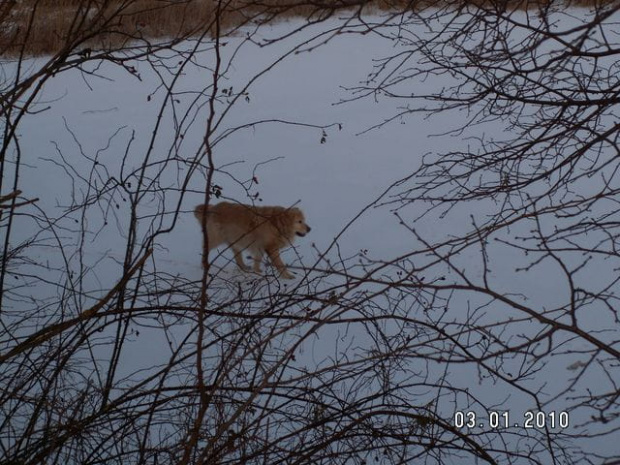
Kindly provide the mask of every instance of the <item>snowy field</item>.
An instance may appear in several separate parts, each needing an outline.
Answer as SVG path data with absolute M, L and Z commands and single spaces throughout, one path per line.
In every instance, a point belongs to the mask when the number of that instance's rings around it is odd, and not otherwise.
M 221 187 L 223 198 L 262 205 L 301 206 L 313 231 L 282 255 L 298 277 L 288 283 L 278 282 L 267 263 L 265 279 L 237 271 L 229 251 L 221 250 L 212 267 L 214 296 L 242 291 L 263 297 L 276 292 L 320 293 L 342 284 L 346 277 L 323 273 L 328 259 L 338 269 L 361 275 L 364 261 L 392 261 L 422 247 L 411 229 L 430 244 L 471 231 L 473 223 L 482 224 L 499 206 L 490 199 L 463 204 L 445 214 L 433 212 L 413 223 L 430 205 L 416 202 L 396 212 L 391 200 L 413 182 L 405 179 L 419 168 L 422 158 L 462 149 L 471 136 L 500 137 L 504 130 L 498 123 L 476 126 L 467 134 L 445 134 L 465 122 L 467 115 L 454 111 L 426 118 L 424 113 L 413 114 L 377 129 L 367 130 L 396 113 L 398 104 L 386 98 L 369 98 L 340 104 L 373 68 L 373 60 L 393 53 L 397 45 L 376 35 L 341 34 L 314 50 L 291 54 L 271 70 L 257 78 L 234 106 L 224 93 L 215 109 L 224 116 L 214 134 L 213 160 L 217 169 L 212 182 Z M 162 273 L 169 288 L 160 288 L 158 283 L 145 284 L 144 302 L 175 305 L 198 299 L 202 276 L 200 228 L 191 211 L 204 199 L 205 169 L 189 169 L 202 152 L 210 90 L 198 93 L 210 84 L 214 57 L 209 45 L 180 68 L 170 52 L 161 52 L 161 62 L 133 60 L 134 76 L 108 62 L 59 74 L 46 84 L 37 102 L 38 113 L 28 115 L 19 128 L 21 151 L 20 188 L 29 198 L 40 198 L 26 216 L 16 217 L 13 233 L 14 241 L 34 240 L 25 269 L 45 278 L 19 277 L 25 284 L 15 292 L 32 297 L 33 306 L 58 301 L 60 285 L 80 277 L 81 298 L 62 308 L 63 315 L 75 315 L 104 295 L 121 277 L 132 211 L 130 199 L 138 182 L 153 185 L 136 207 L 138 245 L 157 232 L 147 267 Z M 547 260 L 526 271 L 517 271 L 532 261 L 525 253 L 496 240 L 488 243 L 492 287 L 533 308 L 548 309 L 563 306 L 569 298 L 566 279 L 557 265 Z M 158 319 L 134 317 L 115 374 L 129 387 L 165 366 L 179 344 L 195 330 L 191 322 L 171 315 Z M 441 379 L 471 395 L 523 422 L 524 412 L 541 410 L 526 391 L 503 390 L 501 382 L 466 364 L 425 363 L 423 347 L 417 360 L 410 360 L 412 372 L 424 371 L 428 383 Z M 229 67 L 218 85 L 238 91 L 275 60 L 308 38 L 339 24 L 335 21 L 310 29 L 268 47 L 260 47 L 239 36 L 224 39 L 223 62 Z M 523 318 L 523 314 L 496 301 L 481 307 L 489 299 L 456 290 L 444 315 L 416 313 L 417 320 L 442 321 L 448 328 L 473 321 L 490 327 Z M 324 366 L 333 354 L 348 350 L 353 357 L 372 341 L 353 323 L 350 330 L 325 325 L 301 344 L 294 368 Z M 542 388 L 545 412 L 562 412 L 567 398 L 588 388 L 581 380 L 570 394 L 564 391 L 581 360 L 573 354 L 549 359 L 541 372 L 534 368 L 522 385 L 534 391 Z M 452 424 L 455 411 L 483 410 L 462 398 L 442 397 L 426 388 L 420 390 L 420 403 L 435 402 L 436 414 Z M 482 281 L 483 259 L 479 249 L 471 249 L 454 257 L 454 269 L 466 269 L 470 278 Z M 616 327 L 612 313 L 601 310 L 590 315 L 581 327 L 593 332 Z M 508 340 L 532 337 L 540 330 L 528 320 L 522 325 L 513 322 L 501 335 Z M 581 276 L 580 286 L 592 289 L 616 270 L 602 260 L 595 273 Z M 97 378 L 111 355 L 111 346 L 92 344 L 92 358 L 102 365 L 84 377 Z M 459 280 L 454 272 L 440 263 L 426 268 L 424 279 Z M 292 22 L 263 28 L 254 40 L 280 36 L 296 25 Z M 520 223 L 497 234 L 494 239 L 514 238 L 528 231 L 532 224 Z M 451 84 L 447 76 L 419 83 L 420 94 Z M 614 445 L 604 437 L 579 446 L 612 453 Z M 589 416 L 578 409 L 570 412 L 572 435 Z M 517 450 L 531 432 L 517 428 L 508 449 Z M 508 378 L 520 370 L 519 359 L 506 359 L 502 370 Z M 297 300 L 285 311 L 295 314 L 314 304 Z M 30 310 L 21 298 L 6 309 L 14 314 Z M 387 266 L 382 275 L 387 280 L 397 280 L 398 266 Z M 410 256 L 408 262 L 419 267 L 433 259 L 428 256 Z M 24 324 L 23 336 L 46 324 L 46 320 Z M 586 341 L 568 342 L 566 349 L 579 350 Z M 174 95 L 167 95 L 162 83 L 174 83 Z M 59 237 L 46 227 L 53 223 L 63 236 Z M 405 313 L 418 303 L 405 299 Z M 377 284 L 365 284 L 368 293 L 382 287 Z M 386 323 L 385 332 L 403 329 Z M 178 373 L 170 379 L 179 380 L 190 373 Z M 89 201 L 89 209 L 71 208 Z M 112 325 L 100 336 L 115 334 Z M 73 276 L 54 270 L 73 269 Z M 33 70 L 41 59 L 32 59 Z

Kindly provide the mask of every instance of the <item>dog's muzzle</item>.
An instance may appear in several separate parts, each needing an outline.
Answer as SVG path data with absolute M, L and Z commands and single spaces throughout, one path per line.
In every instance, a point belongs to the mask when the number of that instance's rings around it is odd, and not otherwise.
M 298 231 L 297 230 L 296 235 L 300 237 L 304 237 L 305 235 L 311 231 L 311 227 L 307 226 L 307 230 L 306 232 L 302 232 Z

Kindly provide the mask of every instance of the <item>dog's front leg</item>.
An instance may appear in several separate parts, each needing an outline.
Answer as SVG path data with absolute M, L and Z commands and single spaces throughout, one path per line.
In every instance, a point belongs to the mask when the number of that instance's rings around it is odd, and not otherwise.
M 267 249 L 266 251 L 272 263 L 276 268 L 279 272 L 281 277 L 285 279 L 293 279 L 294 275 L 289 272 L 280 257 L 278 249 Z

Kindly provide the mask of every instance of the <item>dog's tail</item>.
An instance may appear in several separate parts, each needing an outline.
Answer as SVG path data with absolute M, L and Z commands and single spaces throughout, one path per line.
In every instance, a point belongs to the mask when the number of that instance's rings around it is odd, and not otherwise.
M 202 205 L 197 205 L 194 210 L 194 214 L 200 223 L 201 222 L 203 217 L 207 212 L 207 205 L 201 204 Z
M 210 212 L 211 208 L 207 205 L 203 204 L 199 205 L 197 205 L 194 210 L 194 214 L 203 229 L 207 228 L 206 227 L 206 222 L 208 219 L 208 215 L 213 212 Z

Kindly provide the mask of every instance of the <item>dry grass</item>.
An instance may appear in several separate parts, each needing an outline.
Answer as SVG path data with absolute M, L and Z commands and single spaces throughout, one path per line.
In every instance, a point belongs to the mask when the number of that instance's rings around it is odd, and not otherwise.
M 149 39 L 165 37 L 180 39 L 201 34 L 211 34 L 214 28 L 215 0 L 5 0 L 0 2 L 0 54 L 5 56 L 71 53 L 88 48 L 106 50 L 142 43 Z M 220 16 L 220 27 L 229 30 L 259 17 L 269 21 L 287 17 L 307 17 L 321 11 L 356 6 L 362 3 L 374 10 L 386 10 L 411 7 L 412 1 L 384 0 L 361 2 L 355 0 L 343 1 L 265 0 L 261 1 L 239 0 L 229 0 Z M 548 4 L 551 0 L 466 0 L 470 4 L 488 6 L 499 3 L 515 8 L 530 8 Z M 598 6 L 611 0 L 567 0 L 572 6 Z M 422 0 L 414 3 L 420 9 L 438 5 L 438 1 Z M 443 0 L 443 4 L 458 5 L 462 0 Z
M 180 1 L 174 2 L 156 0 L 22 0 L 0 10 L 0 19 L 2 26 L 0 32 L 0 53 L 14 55 L 22 52 L 28 55 L 37 55 L 82 49 L 88 47 L 95 49 L 107 49 L 152 37 L 184 37 L 207 30 L 213 14 L 211 1 L 201 0 Z

